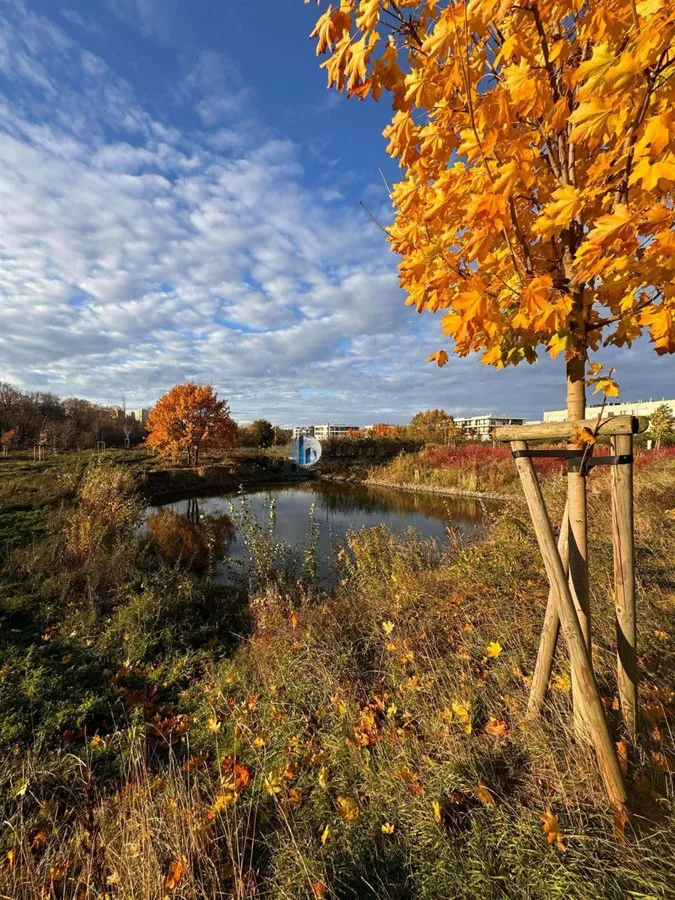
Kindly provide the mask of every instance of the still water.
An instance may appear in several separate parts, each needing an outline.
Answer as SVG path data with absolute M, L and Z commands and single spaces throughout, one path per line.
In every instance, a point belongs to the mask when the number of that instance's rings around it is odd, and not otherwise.
M 448 528 L 463 540 L 483 529 L 486 509 L 476 501 L 367 486 L 330 483 L 316 480 L 252 489 L 240 494 L 231 493 L 187 499 L 148 508 L 146 523 L 148 531 L 171 556 L 192 557 L 199 568 L 206 565 L 207 549 L 202 538 L 203 522 L 210 522 L 211 550 L 216 559 L 245 559 L 246 551 L 242 540 L 237 537 L 236 523 L 244 502 L 260 523 L 267 527 L 272 499 L 276 509 L 275 536 L 300 552 L 307 541 L 311 509 L 313 505 L 317 534 L 317 551 L 320 574 L 329 578 L 336 549 L 343 545 L 348 532 L 384 524 L 393 533 L 402 534 L 413 528 L 423 537 L 443 542 L 448 540 Z M 222 564 L 215 566 L 215 577 L 224 569 Z

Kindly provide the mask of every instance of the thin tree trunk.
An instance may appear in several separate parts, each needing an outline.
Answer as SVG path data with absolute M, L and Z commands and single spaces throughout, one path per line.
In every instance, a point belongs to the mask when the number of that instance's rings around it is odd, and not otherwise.
M 589 596 L 586 477 L 578 467 L 570 466 L 568 471 L 569 567 L 569 586 L 588 653 L 589 662 L 592 668 L 591 621 Z M 569 422 L 584 420 L 586 411 L 585 384 L 585 357 L 577 356 L 567 363 L 567 413 Z M 578 674 L 572 665 L 571 673 L 574 704 L 574 719 L 577 736 L 582 737 L 585 733 L 582 703 L 579 703 Z

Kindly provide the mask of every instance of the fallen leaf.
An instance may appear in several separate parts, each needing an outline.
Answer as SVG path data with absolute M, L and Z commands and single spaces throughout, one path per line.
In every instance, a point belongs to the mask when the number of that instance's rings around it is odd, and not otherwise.
M 566 850 L 559 821 L 557 815 L 553 813 L 549 806 L 544 813 L 540 817 L 543 823 L 542 827 L 544 832 L 547 836 L 547 840 L 549 844 L 555 843 L 562 852 Z
M 172 860 L 169 866 L 169 871 L 165 877 L 164 882 L 164 890 L 173 892 L 181 881 L 185 872 L 185 867 L 182 860 Z
M 501 645 L 497 642 L 492 642 L 488 644 L 486 651 L 488 658 L 494 658 L 500 655 L 502 651 Z
M 381 827 L 381 833 L 389 835 L 394 833 L 395 827 L 393 824 L 386 822 Z
M 48 838 L 50 833 L 50 829 L 42 829 L 37 832 L 33 838 L 31 845 L 33 849 L 38 849 L 46 842 Z
M 472 727 L 470 715 L 470 708 L 468 704 L 455 700 L 452 702 L 452 711 L 458 719 L 463 725 L 467 734 L 471 734 L 472 731 Z
M 497 737 L 504 737 L 508 732 L 509 728 L 505 720 L 492 717 L 490 717 L 488 722 L 485 727 L 485 732 Z
M 479 781 L 475 789 L 475 793 L 478 799 L 486 806 L 494 806 L 496 803 L 493 795 L 487 786 L 480 780 Z
M 338 815 L 345 821 L 352 821 L 358 818 L 360 812 L 357 802 L 353 798 L 341 796 L 338 796 L 336 801 L 338 809 Z
M 314 897 L 318 900 L 323 900 L 326 895 L 326 885 L 323 881 L 319 880 L 313 883 L 313 889 Z
M 237 763 L 234 767 L 234 785 L 236 793 L 242 793 L 251 781 L 251 770 L 246 766 Z
M 321 845 L 325 845 L 328 838 L 330 834 L 330 827 L 326 826 L 321 836 Z

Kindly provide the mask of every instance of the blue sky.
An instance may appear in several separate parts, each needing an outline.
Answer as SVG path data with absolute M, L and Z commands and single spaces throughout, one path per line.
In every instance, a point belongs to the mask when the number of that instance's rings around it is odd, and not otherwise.
M 392 180 L 397 170 L 385 154 L 381 132 L 390 114 L 386 103 L 348 101 L 328 91 L 308 36 L 318 9 L 299 0 L 189 0 L 0 0 L 0 379 L 27 389 L 39 389 L 111 403 L 148 404 L 173 384 L 190 379 L 214 384 L 240 420 L 264 416 L 280 423 L 406 421 L 417 409 L 440 405 L 460 415 L 475 410 L 538 417 L 543 408 L 562 406 L 564 392 L 561 360 L 504 372 L 489 371 L 472 359 L 454 359 L 442 370 L 426 362 L 427 354 L 443 346 L 438 320 L 406 309 L 396 278 L 396 262 L 380 232 L 359 207 L 360 199 L 383 220 L 390 214 L 378 167 Z M 673 360 L 658 359 L 645 343 L 606 361 L 617 364 L 624 399 L 673 394 Z

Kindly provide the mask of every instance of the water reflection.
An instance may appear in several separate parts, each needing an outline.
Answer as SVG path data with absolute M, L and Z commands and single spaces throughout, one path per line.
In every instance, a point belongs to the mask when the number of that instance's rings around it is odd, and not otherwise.
M 275 538 L 302 554 L 308 538 L 310 508 L 315 505 L 314 519 L 318 530 L 317 559 L 319 574 L 329 582 L 334 580 L 334 554 L 336 547 L 343 545 L 348 531 L 385 524 L 392 533 L 403 534 L 413 527 L 423 537 L 446 542 L 449 529 L 462 541 L 484 528 L 485 510 L 480 502 L 430 494 L 406 492 L 386 488 L 317 481 L 307 481 L 246 491 L 246 505 L 259 522 L 268 522 L 270 500 L 275 502 Z M 217 578 L 226 577 L 226 566 L 216 562 L 223 559 L 246 560 L 247 552 L 229 514 L 233 505 L 236 520 L 242 509 L 242 497 L 231 493 L 172 503 L 149 511 L 148 533 L 170 559 L 188 560 L 202 571 L 213 570 Z
M 177 507 L 161 507 L 150 512 L 147 518 L 147 532 L 149 537 L 167 559 L 180 563 L 197 572 L 213 572 L 217 563 L 225 557 L 235 537 L 234 527 L 231 519 L 227 514 L 203 515 L 200 509 L 200 501 L 194 497 Z
M 479 525 L 485 518 L 484 507 L 477 501 L 472 499 L 448 497 L 438 494 L 397 490 L 376 486 L 352 485 L 347 488 L 342 484 L 326 482 L 303 483 L 299 488 L 310 491 L 319 508 L 330 512 L 349 513 L 356 511 L 366 511 L 383 515 L 385 519 L 393 511 L 404 513 L 414 513 L 448 522 L 454 520 L 458 523 Z

